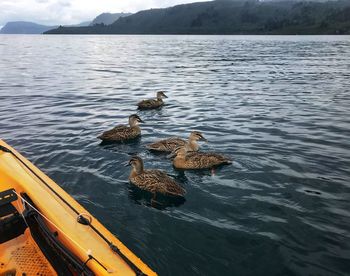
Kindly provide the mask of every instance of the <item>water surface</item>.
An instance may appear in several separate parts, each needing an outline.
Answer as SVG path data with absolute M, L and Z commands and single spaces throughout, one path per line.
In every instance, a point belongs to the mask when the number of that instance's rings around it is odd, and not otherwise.
M 350 270 L 350 80 L 350 36 L 71 36 L 33 36 L 1 35 L 0 40 L 0 136 L 30 159 L 92 213 L 142 259 L 161 275 L 347 275 Z M 232 158 L 234 164 L 217 169 L 213 175 L 210 171 L 184 172 L 175 171 L 164 155 L 155 155 L 145 150 L 145 144 L 171 135 L 186 137 L 192 129 L 202 131 L 210 143 L 202 145 L 202 150 L 221 152 Z M 187 192 L 186 201 L 155 208 L 149 205 L 149 197 L 133 188 L 127 181 L 129 170 L 122 164 L 137 152 L 144 159 L 146 167 L 166 170 L 185 186 Z M 128 116 L 136 111 L 135 104 L 141 99 L 153 96 L 159 89 L 167 91 L 166 106 L 158 111 L 137 112 L 146 122 L 142 128 L 142 138 L 132 143 L 101 146 L 96 138 L 102 131 L 127 121 Z

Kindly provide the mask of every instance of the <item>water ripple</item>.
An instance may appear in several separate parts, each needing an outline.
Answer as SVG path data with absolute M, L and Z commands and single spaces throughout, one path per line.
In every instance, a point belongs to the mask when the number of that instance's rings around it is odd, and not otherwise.
M 24 154 L 88 209 L 139 256 L 161 275 L 346 275 L 350 270 L 350 183 L 350 82 L 350 39 L 344 36 L 150 36 L 10 36 L 2 35 L 0 48 L 0 136 Z M 214 175 L 209 171 L 183 173 L 175 170 L 163 155 L 155 155 L 145 150 L 145 145 L 157 139 L 173 136 L 187 137 L 192 130 L 201 130 L 210 143 L 202 145 L 202 150 L 221 152 L 233 159 L 233 165 L 215 170 Z M 128 184 L 129 169 L 121 165 L 136 152 L 144 159 L 146 167 L 163 169 L 184 185 L 187 191 L 186 201 L 173 203 L 153 209 L 147 197 Z M 136 111 L 145 121 L 142 138 L 133 143 L 114 145 L 100 145 L 96 138 L 101 132 L 118 124 L 127 122 L 127 117 Z M 136 110 L 136 101 L 154 96 L 156 90 L 166 90 L 169 97 L 163 109 L 145 112 Z

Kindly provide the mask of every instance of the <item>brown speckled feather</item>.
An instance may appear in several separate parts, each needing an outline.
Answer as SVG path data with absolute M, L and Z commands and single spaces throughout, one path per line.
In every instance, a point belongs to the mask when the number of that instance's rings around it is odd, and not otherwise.
M 141 189 L 148 191 L 152 193 L 159 193 L 167 195 L 184 196 L 186 192 L 184 188 L 183 188 L 174 180 L 168 176 L 165 172 L 158 170 L 145 170 L 140 174 L 129 178 L 132 183 Z
M 174 165 L 176 168 L 189 169 L 205 169 L 210 168 L 221 165 L 227 164 L 231 164 L 232 162 L 226 157 L 222 155 L 214 153 L 192 152 L 187 153 L 187 154 L 185 159 L 176 160 L 176 157 L 174 160 Z
M 130 127 L 128 126 L 120 125 L 110 130 L 106 131 L 101 135 L 98 138 L 105 141 L 123 141 L 136 138 L 141 135 L 141 131 L 139 126 Z
M 177 137 L 174 137 L 170 138 L 158 141 L 154 143 L 147 145 L 147 148 L 151 150 L 158 151 L 166 152 L 170 152 L 174 151 L 177 147 L 182 146 L 184 146 L 186 143 L 187 142 L 183 139 Z
M 157 108 L 163 105 L 164 104 L 162 99 L 147 99 L 149 100 L 144 100 L 139 102 L 137 105 L 139 109 L 148 109 Z

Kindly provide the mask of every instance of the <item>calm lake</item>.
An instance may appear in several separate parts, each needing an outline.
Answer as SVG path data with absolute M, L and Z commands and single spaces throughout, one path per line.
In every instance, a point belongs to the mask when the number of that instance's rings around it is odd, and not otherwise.
M 16 148 L 66 190 L 151 267 L 161 275 L 348 275 L 350 271 L 350 36 L 72 36 L 0 35 L 0 137 Z M 192 130 L 200 130 L 209 141 L 200 150 L 220 152 L 232 158 L 233 164 L 215 170 L 214 175 L 210 171 L 184 172 L 175 170 L 165 155 L 149 153 L 144 146 L 155 140 L 172 136 L 187 137 Z M 186 202 L 170 202 L 164 198 L 161 206 L 150 205 L 150 196 L 137 190 L 128 183 L 129 168 L 123 163 L 136 153 L 143 158 L 146 167 L 163 169 L 183 184 L 187 191 Z M 146 122 L 142 127 L 142 138 L 131 143 L 103 145 L 95 138 L 105 130 L 126 122 L 129 115 L 136 112 Z M 166 90 L 166 106 L 159 110 L 137 112 L 135 104 L 141 99 L 153 97 L 157 90 Z

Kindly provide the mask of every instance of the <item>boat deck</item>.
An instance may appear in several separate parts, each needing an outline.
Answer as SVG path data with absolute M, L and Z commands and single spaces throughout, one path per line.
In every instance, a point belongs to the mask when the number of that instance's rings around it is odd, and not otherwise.
M 0 245 L 0 275 L 12 276 L 13 275 L 24 275 L 28 276 L 35 275 L 57 275 L 55 271 L 32 238 L 30 234 L 29 229 L 26 229 L 25 233 L 15 238 Z

